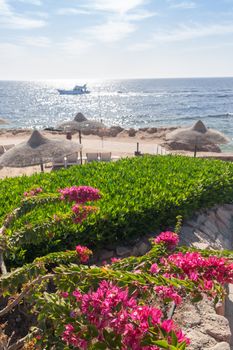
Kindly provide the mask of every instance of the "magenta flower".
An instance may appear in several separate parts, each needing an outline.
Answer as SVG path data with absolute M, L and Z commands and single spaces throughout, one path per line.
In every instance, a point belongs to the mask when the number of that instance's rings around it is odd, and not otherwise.
M 154 241 L 155 244 L 159 244 L 163 243 L 169 248 L 167 249 L 172 249 L 176 247 L 177 246 L 179 242 L 179 238 L 178 234 L 175 233 L 170 231 L 165 231 L 167 232 L 161 232 L 160 235 L 155 238 Z
M 90 255 L 92 255 L 93 254 L 91 250 L 90 250 L 86 247 L 85 246 L 77 245 L 76 247 L 76 251 L 78 255 L 81 262 L 87 262 L 89 259 Z
M 24 195 L 26 197 L 36 196 L 38 194 L 44 191 L 43 190 L 43 189 L 39 187 L 37 188 L 32 189 L 28 192 L 24 192 L 23 196 Z
M 154 306 L 140 305 L 136 298 L 136 293 L 130 296 L 128 288 L 121 288 L 108 281 L 102 281 L 96 291 L 90 291 L 84 294 L 77 290 L 72 294 L 76 297 L 77 304 L 74 308 L 77 314 L 77 324 L 74 317 L 74 326 L 70 324 L 66 325 L 62 337 L 63 341 L 67 344 L 79 349 L 88 349 L 98 341 L 105 343 L 104 329 L 115 334 L 121 336 L 121 350 L 129 349 L 136 350 L 160 350 L 156 345 L 141 346 L 142 341 L 157 334 L 157 339 L 161 339 L 162 333 L 170 345 L 171 338 L 171 331 L 175 332 L 179 338 L 184 339 L 183 333 L 176 328 L 172 321 L 166 320 L 162 320 L 162 311 Z M 87 324 L 95 326 L 97 333 L 94 337 L 93 333 L 90 337 L 87 333 Z M 83 317 L 85 326 L 80 323 Z M 160 329 L 164 329 L 161 334 Z M 167 331 L 167 336 L 163 334 Z M 153 335 L 150 331 L 153 330 Z
M 67 292 L 61 292 L 61 296 L 64 298 L 68 298 L 69 297 L 69 293 Z
M 150 272 L 153 274 L 157 274 L 160 270 L 159 266 L 155 263 L 151 265 Z
M 178 305 L 181 304 L 182 300 L 181 296 L 178 293 L 173 286 L 155 286 L 154 289 L 155 291 L 162 300 L 167 300 L 165 299 L 172 300 L 173 300 L 177 306 Z
M 97 189 L 87 186 L 73 186 L 71 187 L 58 190 L 61 194 L 61 200 L 66 200 L 80 204 L 86 203 L 86 202 L 99 200 L 101 197 L 100 191 Z

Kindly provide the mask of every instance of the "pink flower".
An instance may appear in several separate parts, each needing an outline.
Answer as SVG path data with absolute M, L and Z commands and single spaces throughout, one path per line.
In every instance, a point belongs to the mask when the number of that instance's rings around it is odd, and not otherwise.
M 69 297 L 69 293 L 67 292 L 61 292 L 61 296 L 64 298 L 68 298 Z
M 81 301 L 82 299 L 82 295 L 80 291 L 78 290 L 74 290 L 76 291 L 73 291 L 72 295 L 75 297 L 77 302 Z
M 111 262 L 114 263 L 121 261 L 121 259 L 119 258 L 113 257 L 112 259 L 111 257 Z
M 74 212 L 75 216 L 73 220 L 76 223 L 80 223 L 85 220 L 88 216 L 88 215 L 97 211 L 97 208 L 92 206 L 85 206 L 77 204 L 75 204 L 72 208 L 73 214 Z
M 82 204 L 91 201 L 95 201 L 100 199 L 101 195 L 99 190 L 88 186 L 73 186 L 71 187 L 58 190 L 61 194 L 61 200 L 65 200 L 66 199 L 71 202 L 75 202 L 79 204 Z
M 150 272 L 153 274 L 157 274 L 160 270 L 159 266 L 155 263 L 151 265 Z
M 39 187 L 37 188 L 32 189 L 28 192 L 24 192 L 23 196 L 24 195 L 26 197 L 35 196 L 40 193 L 43 192 L 43 189 Z
M 174 328 L 174 322 L 171 320 L 164 320 L 161 325 L 162 328 L 168 333 L 170 333 Z
M 128 288 L 121 288 L 108 281 L 102 281 L 96 291 L 90 290 L 87 294 L 82 294 L 77 290 L 73 292 L 77 302 L 77 304 L 72 312 L 71 317 L 74 317 L 73 324 L 67 324 L 62 335 L 62 340 L 69 346 L 80 349 L 88 349 L 99 340 L 105 344 L 105 336 L 103 331 L 106 329 L 116 335 L 120 336 L 122 350 L 130 349 L 135 350 L 160 350 L 157 346 L 152 345 L 144 346 L 141 345 L 144 339 L 161 339 L 161 333 L 170 343 L 171 335 L 171 330 L 176 331 L 181 340 L 183 336 L 175 326 L 172 321 L 168 320 L 161 321 L 163 316 L 161 310 L 152 306 L 144 305 L 139 304 L 136 298 L 137 292 L 130 296 Z M 93 333 L 88 334 L 88 325 L 94 326 L 97 331 L 95 335 Z M 150 333 L 151 329 L 158 338 Z M 159 331 L 163 328 L 163 332 Z
M 160 235 L 155 238 L 154 242 L 155 244 L 159 244 L 164 243 L 169 249 L 173 249 L 174 248 L 178 245 L 179 241 L 179 237 L 176 233 L 168 231 L 164 232 L 161 232 Z
M 77 245 L 76 247 L 76 251 L 78 255 L 81 262 L 87 262 L 89 259 L 90 255 L 92 255 L 93 254 L 91 250 L 90 250 L 86 247 L 85 246 Z
M 155 292 L 164 300 L 168 299 L 169 300 L 173 300 L 177 306 L 178 305 L 181 304 L 182 300 L 181 296 L 178 293 L 173 286 L 158 286 L 154 287 Z

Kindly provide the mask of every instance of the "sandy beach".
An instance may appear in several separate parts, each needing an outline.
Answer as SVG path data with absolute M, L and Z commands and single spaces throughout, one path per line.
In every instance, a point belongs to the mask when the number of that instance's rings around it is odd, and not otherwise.
M 129 137 L 126 132 L 116 137 L 101 137 L 94 135 L 82 135 L 82 142 L 83 148 L 82 152 L 84 157 L 89 152 L 111 152 L 113 157 L 129 157 L 134 156 L 134 152 L 137 150 L 137 142 L 139 142 L 139 150 L 143 153 L 155 154 L 157 151 L 157 145 L 160 145 L 163 141 L 163 139 L 157 136 L 147 136 L 142 134 L 142 133 L 134 137 Z M 4 131 L 2 130 L 0 134 L 0 145 L 16 145 L 22 142 L 27 141 L 31 133 L 31 130 L 25 131 L 16 130 L 8 131 Z M 40 172 L 40 166 L 30 166 L 32 167 L 18 168 L 4 168 L 0 169 L 0 178 L 17 176 L 22 175 L 30 175 L 36 172 Z M 47 137 L 53 139 L 66 139 L 66 135 L 59 133 L 46 131 L 42 131 L 42 134 Z M 77 133 L 72 138 L 72 142 L 79 142 Z M 51 167 L 45 167 L 45 172 L 51 171 Z
M 166 134 L 166 128 L 162 128 L 154 133 L 149 133 L 146 131 L 138 131 L 135 136 L 131 137 L 128 135 L 128 131 L 124 130 L 115 137 L 106 137 L 108 136 L 101 137 L 94 135 L 82 135 L 83 154 L 84 158 L 87 152 L 111 152 L 112 156 L 116 158 L 119 157 L 132 157 L 137 149 L 137 143 L 139 143 L 139 151 L 143 154 L 156 154 L 161 152 L 161 146 L 164 142 L 164 138 Z M 0 145 L 16 145 L 22 142 L 27 141 L 31 134 L 32 130 L 8 130 L 0 129 Z M 40 172 L 40 166 L 30 166 L 32 167 L 18 168 L 9 168 L 9 167 L 0 169 L 0 178 L 24 175 L 30 175 L 37 172 Z M 233 153 L 199 152 L 197 156 L 201 157 L 222 159 L 233 161 Z M 42 134 L 47 137 L 53 139 L 65 140 L 67 135 L 58 132 L 42 131 Z M 166 151 L 167 154 L 179 154 L 189 156 L 193 156 L 193 152 L 183 151 Z M 79 143 L 78 134 L 73 134 L 72 141 Z M 45 172 L 51 172 L 51 164 L 48 164 L 45 168 Z

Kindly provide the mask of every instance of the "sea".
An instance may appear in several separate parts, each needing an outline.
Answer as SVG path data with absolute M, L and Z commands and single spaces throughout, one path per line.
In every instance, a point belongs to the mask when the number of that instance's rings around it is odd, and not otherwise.
M 0 81 L 0 118 L 8 120 L 10 124 L 0 126 L 6 128 L 34 128 L 43 129 L 49 127 L 57 127 L 59 123 L 73 119 L 78 112 L 82 112 L 88 119 L 100 120 L 108 126 L 119 125 L 125 128 L 137 128 L 171 126 L 186 126 L 191 125 L 200 119 L 204 122 L 207 127 L 214 128 L 226 134 L 232 140 L 229 144 L 222 147 L 222 151 L 233 151 L 233 78 L 181 78 L 179 79 L 141 79 L 119 80 L 51 80 L 29 81 Z M 56 89 L 71 89 L 78 84 L 83 85 L 85 82 L 91 94 L 79 95 L 60 95 Z

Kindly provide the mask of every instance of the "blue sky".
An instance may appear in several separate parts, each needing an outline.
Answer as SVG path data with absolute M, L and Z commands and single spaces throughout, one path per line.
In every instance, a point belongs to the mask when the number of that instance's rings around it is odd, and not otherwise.
M 143 78 L 219 76 L 233 76 L 233 0 L 0 0 L 0 79 L 54 79 L 83 78 L 87 79 L 96 78 Z

